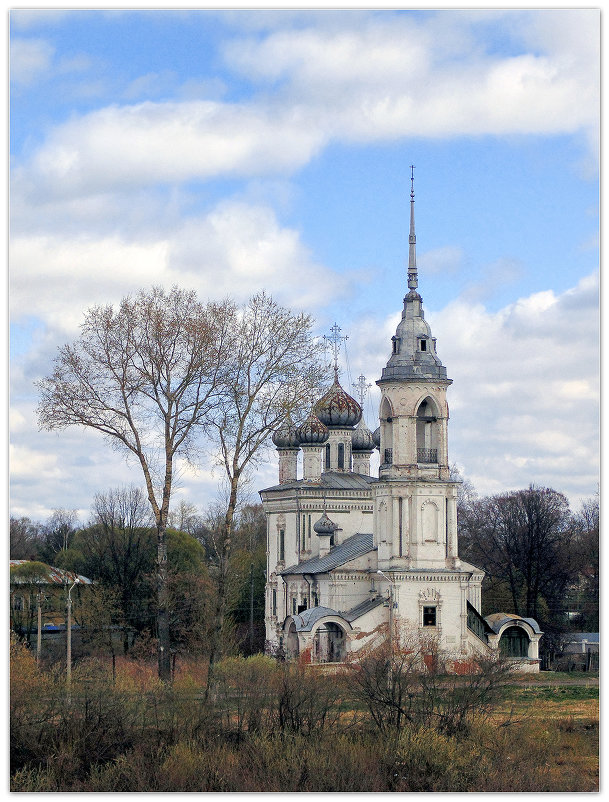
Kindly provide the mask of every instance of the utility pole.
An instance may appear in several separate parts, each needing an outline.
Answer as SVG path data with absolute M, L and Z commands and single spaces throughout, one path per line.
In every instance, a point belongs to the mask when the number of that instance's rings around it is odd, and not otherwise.
M 67 699 L 69 705 L 71 701 L 71 626 L 72 628 L 71 613 L 72 604 L 71 595 L 71 591 L 79 581 L 77 577 L 69 589 L 67 599 L 67 656 L 66 677 Z
M 254 642 L 254 564 L 252 561 L 250 571 L 250 627 L 249 631 L 250 651 L 250 655 L 252 655 L 254 650 L 253 644 Z
M 40 665 L 41 653 L 41 640 L 42 620 L 41 609 L 42 597 L 42 593 L 39 588 L 37 595 L 37 644 L 36 661 L 38 665 Z

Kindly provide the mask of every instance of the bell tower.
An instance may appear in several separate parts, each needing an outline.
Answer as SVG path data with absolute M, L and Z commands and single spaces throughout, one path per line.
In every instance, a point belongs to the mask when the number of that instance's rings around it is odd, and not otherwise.
M 375 487 L 375 530 L 378 540 L 379 567 L 390 569 L 457 567 L 456 500 L 458 484 L 450 480 L 448 456 L 448 407 L 445 393 L 451 382 L 436 352 L 436 341 L 424 316 L 422 299 L 418 291 L 414 205 L 414 166 L 411 166 L 411 184 L 408 279 L 401 320 L 392 339 L 391 356 L 377 383 L 381 390 L 380 411 L 380 457 L 379 482 Z

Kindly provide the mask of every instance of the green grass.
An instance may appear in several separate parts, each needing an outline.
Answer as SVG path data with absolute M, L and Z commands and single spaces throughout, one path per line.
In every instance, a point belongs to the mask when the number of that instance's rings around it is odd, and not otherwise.
M 545 686 L 546 687 L 518 688 L 513 690 L 521 698 L 524 696 L 531 699 L 537 699 L 563 701 L 575 701 L 599 698 L 599 688 L 586 686 L 555 686 L 551 687 Z

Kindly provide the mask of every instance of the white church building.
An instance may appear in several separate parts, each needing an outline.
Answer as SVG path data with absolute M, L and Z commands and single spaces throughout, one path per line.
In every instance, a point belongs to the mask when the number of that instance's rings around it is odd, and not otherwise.
M 405 633 L 433 637 L 441 649 L 458 660 L 497 650 L 518 660 L 521 670 L 538 671 L 539 626 L 533 619 L 502 613 L 481 617 L 481 584 L 485 572 L 459 558 L 457 530 L 457 482 L 450 478 L 448 450 L 448 408 L 446 393 L 452 381 L 436 352 L 436 341 L 424 316 L 418 285 L 414 215 L 414 192 L 411 188 L 408 283 L 401 319 L 391 340 L 391 355 L 377 383 L 380 389 L 379 426 L 373 434 L 362 419 L 362 405 L 345 392 L 339 383 L 337 353 L 335 348 L 334 383 L 300 426 L 287 425 L 272 436 L 279 456 L 279 483 L 260 492 L 267 521 L 267 574 L 265 616 L 267 649 L 312 662 L 341 662 L 362 648 Z M 379 476 L 371 476 L 370 460 L 375 448 L 380 450 Z

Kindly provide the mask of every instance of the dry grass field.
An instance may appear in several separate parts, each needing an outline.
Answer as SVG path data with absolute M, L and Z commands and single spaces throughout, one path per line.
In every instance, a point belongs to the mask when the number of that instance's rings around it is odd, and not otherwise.
M 432 709 L 426 718 L 380 728 L 369 707 L 357 697 L 353 672 L 329 675 L 292 664 L 277 664 L 267 658 L 232 658 L 219 665 L 215 691 L 207 702 L 204 698 L 205 676 L 197 663 L 181 665 L 172 688 L 160 685 L 153 666 L 126 660 L 118 661 L 115 678 L 104 661 L 83 661 L 74 670 L 71 701 L 66 698 L 64 673 L 39 671 L 27 650 L 12 649 L 11 696 L 11 791 L 66 791 L 121 792 L 174 791 L 345 792 L 372 791 L 588 792 L 598 790 L 599 756 L 598 675 L 541 674 L 537 677 L 510 675 L 486 715 L 473 711 L 458 729 L 447 729 Z

